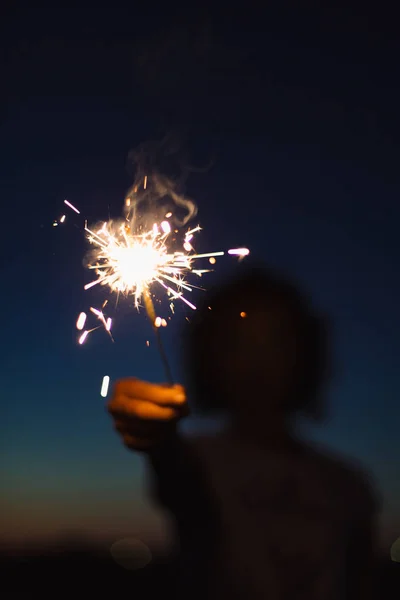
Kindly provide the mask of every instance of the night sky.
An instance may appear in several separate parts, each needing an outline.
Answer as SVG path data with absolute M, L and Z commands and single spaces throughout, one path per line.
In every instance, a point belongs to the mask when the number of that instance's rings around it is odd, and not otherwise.
M 125 193 L 134 179 L 127 162 L 128 152 L 140 143 L 177 130 L 193 163 L 204 165 L 213 157 L 212 169 L 189 176 L 186 192 L 199 204 L 197 222 L 204 226 L 196 248 L 203 252 L 245 245 L 257 257 L 297 278 L 312 295 L 317 306 L 332 316 L 335 328 L 336 377 L 329 396 L 331 416 L 322 429 L 303 425 L 308 434 L 346 456 L 351 455 L 372 471 L 382 498 L 381 537 L 386 548 L 400 535 L 400 443 L 399 298 L 400 220 L 398 43 L 394 15 L 342 13 L 338 9 L 306 15 L 285 8 L 262 18 L 164 14 L 115 12 L 32 8 L 9 14 L 2 24 L 2 84 L 0 186 L 1 196 L 1 500 L 0 533 L 2 540 L 31 540 L 75 529 L 95 536 L 130 534 L 149 540 L 166 537 L 164 516 L 152 508 L 146 496 L 145 462 L 122 447 L 99 394 L 102 377 L 134 376 L 160 382 L 165 376 L 154 344 L 148 319 L 123 304 L 115 322 L 115 345 L 104 332 L 96 332 L 83 347 L 76 343 L 75 320 L 80 311 L 95 303 L 97 291 L 82 291 L 90 276 L 81 265 L 86 246 L 79 218 L 62 205 L 66 197 L 91 221 L 120 216 Z M 181 309 L 163 334 L 176 379 L 180 379 L 180 332 L 190 311 Z M 214 283 L 236 264 L 231 258 L 222 258 L 205 283 Z M 185 425 L 186 431 L 214 428 L 215 423 L 192 417 Z M 65 227 L 52 227 L 53 220 L 67 213 Z

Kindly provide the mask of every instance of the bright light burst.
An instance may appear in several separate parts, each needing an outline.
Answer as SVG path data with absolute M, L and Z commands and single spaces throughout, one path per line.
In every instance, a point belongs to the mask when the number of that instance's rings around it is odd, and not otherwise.
M 131 233 L 129 226 L 125 223 L 115 224 L 111 221 L 104 224 L 96 232 L 85 226 L 89 241 L 95 247 L 89 267 L 95 271 L 98 278 L 84 286 L 88 289 L 98 284 L 108 286 L 111 291 L 133 296 L 135 308 L 139 307 L 144 294 L 154 283 L 164 288 L 171 300 L 179 299 L 195 310 L 196 306 L 184 296 L 184 291 L 191 292 L 194 286 L 188 284 L 185 277 L 191 272 L 199 276 L 211 269 L 195 268 L 194 262 L 201 258 L 222 256 L 225 252 L 214 252 L 206 254 L 195 254 L 189 241 L 195 232 L 200 231 L 200 226 L 186 232 L 181 250 L 171 251 L 169 245 L 171 234 L 171 228 L 168 221 L 163 221 L 159 226 L 156 222 L 150 231 L 136 235 Z
M 92 249 L 88 257 L 87 268 L 95 273 L 97 277 L 83 287 L 87 290 L 97 285 L 106 286 L 114 294 L 132 297 L 135 308 L 139 309 L 143 301 L 147 310 L 146 297 L 160 298 L 157 292 L 164 294 L 168 300 L 171 312 L 174 313 L 176 300 L 182 301 L 194 311 L 197 307 L 188 299 L 188 295 L 196 286 L 189 280 L 192 275 L 199 277 L 213 269 L 201 267 L 201 259 L 206 259 L 214 266 L 217 257 L 223 256 L 226 252 L 220 251 L 197 254 L 193 246 L 194 235 L 202 230 L 197 226 L 182 233 L 172 228 L 168 220 L 173 214 L 169 211 L 163 220 L 144 231 L 141 226 L 139 231 L 135 231 L 135 223 L 130 213 L 125 220 L 104 222 L 90 229 L 85 222 L 84 229 Z M 103 310 L 90 306 L 90 311 L 100 322 L 99 326 L 83 330 L 87 317 L 86 313 L 80 313 L 76 325 L 77 329 L 82 331 L 77 343 L 84 344 L 90 333 L 102 326 L 112 340 L 111 329 L 112 321 L 110 317 L 106 317 Z M 228 250 L 228 254 L 243 258 L 249 254 L 247 247 Z M 167 321 L 153 315 L 152 319 L 154 327 L 166 327 Z M 65 204 L 76 213 L 80 214 L 79 210 L 65 199 Z M 107 305 L 107 299 L 103 304 L 102 309 Z M 59 221 L 65 222 L 65 216 Z
M 85 226 L 89 241 L 95 248 L 88 268 L 95 271 L 97 278 L 84 287 L 88 289 L 98 284 L 109 287 L 111 291 L 133 296 L 135 308 L 139 307 L 144 294 L 155 283 L 163 288 L 171 300 L 179 299 L 195 310 L 195 305 L 187 299 L 183 292 L 191 292 L 194 286 L 186 281 L 187 274 L 192 273 L 200 276 L 211 269 L 199 268 L 194 263 L 200 259 L 221 256 L 225 252 L 213 252 L 205 254 L 196 254 L 191 243 L 194 233 L 200 231 L 200 226 L 187 231 L 183 238 L 182 249 L 174 251 L 170 250 L 171 228 L 168 222 L 164 220 L 159 226 L 156 222 L 150 231 L 139 234 L 132 234 L 129 227 L 126 223 L 115 224 L 111 221 L 104 223 L 96 232 Z

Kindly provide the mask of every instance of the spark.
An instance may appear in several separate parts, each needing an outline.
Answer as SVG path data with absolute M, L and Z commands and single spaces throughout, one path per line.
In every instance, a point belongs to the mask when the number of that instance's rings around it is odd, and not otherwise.
M 82 312 L 81 312 L 78 318 L 76 323 L 76 327 L 78 330 L 82 330 L 85 324 L 87 316 L 86 313 Z
M 201 231 L 201 227 L 199 225 L 193 229 L 189 230 L 186 234 L 185 237 L 191 236 L 194 233 Z
M 171 228 L 170 224 L 166 221 L 163 221 L 161 224 L 161 228 L 165 234 L 169 234 L 171 232 Z
M 245 248 L 236 248 L 238 249 L 234 249 L 228 250 L 228 254 L 233 255 L 241 256 L 243 257 L 248 255 L 249 253 L 249 249 Z
M 100 327 L 95 327 L 89 330 L 85 330 L 81 336 L 79 337 L 78 342 L 81 345 L 85 342 L 89 334 L 98 329 Z
M 110 331 L 112 322 L 110 317 L 106 320 L 104 315 L 102 311 L 99 310 L 92 307 L 90 307 L 90 311 L 99 319 L 104 327 L 104 328 L 109 334 L 112 339 L 112 337 Z
M 108 376 L 104 376 L 102 381 L 101 392 L 101 396 L 105 398 L 107 395 L 110 381 L 110 377 Z
M 221 252 L 215 252 L 200 254 L 196 255 L 195 258 L 206 258 L 211 257 L 222 256 L 225 254 L 222 250 Z
M 80 211 L 67 200 L 64 200 L 64 203 L 74 211 L 78 214 L 80 214 Z
M 83 333 L 80 337 L 78 341 L 81 346 L 84 343 L 89 334 L 89 330 L 88 332 L 87 330 L 83 332 Z
M 66 215 L 62 215 L 60 219 L 60 223 L 64 223 L 66 218 Z

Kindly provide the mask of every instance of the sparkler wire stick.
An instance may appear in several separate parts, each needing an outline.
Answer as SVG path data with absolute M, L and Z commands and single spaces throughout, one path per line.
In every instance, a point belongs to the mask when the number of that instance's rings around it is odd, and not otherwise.
M 160 354 L 164 367 L 165 373 L 167 378 L 167 382 L 172 386 L 174 383 L 171 370 L 168 361 L 162 341 L 161 335 L 160 328 L 156 326 L 156 316 L 155 312 L 154 305 L 149 292 L 147 288 L 143 292 L 143 298 L 147 314 L 152 324 L 155 335 L 157 339 L 158 346 Z

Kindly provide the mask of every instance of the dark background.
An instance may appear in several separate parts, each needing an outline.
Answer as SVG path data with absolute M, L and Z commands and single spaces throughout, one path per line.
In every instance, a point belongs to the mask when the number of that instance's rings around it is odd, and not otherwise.
M 134 179 L 126 159 L 132 146 L 177 131 L 182 148 L 193 163 L 203 165 L 213 159 L 212 169 L 189 177 L 186 190 L 199 206 L 197 222 L 204 228 L 197 241 L 199 252 L 246 245 L 255 256 L 295 276 L 313 296 L 316 305 L 333 316 L 335 327 L 336 376 L 330 396 L 331 416 L 322 429 L 303 424 L 306 433 L 346 456 L 350 455 L 371 470 L 381 495 L 380 546 L 384 558 L 400 533 L 399 426 L 399 240 L 399 46 L 395 16 L 381 9 L 332 6 L 309 9 L 285 3 L 258 15 L 250 7 L 237 14 L 174 11 L 158 12 L 155 7 L 114 8 L 8 7 L 1 24 L 1 151 L 0 170 L 1 234 L 1 535 L 5 556 L 31 554 L 35 546 L 62 548 L 81 539 L 107 550 L 114 541 L 129 535 L 143 540 L 157 556 L 170 540 L 170 522 L 147 500 L 145 466 L 141 459 L 123 449 L 111 426 L 99 391 L 102 377 L 137 376 L 159 382 L 164 376 L 154 343 L 145 347 L 152 331 L 146 317 L 123 305 L 115 323 L 115 345 L 100 331 L 83 346 L 77 346 L 74 324 L 78 313 L 96 301 L 96 293 L 82 292 L 87 278 L 81 262 L 86 248 L 80 219 L 63 206 L 67 197 L 90 221 L 120 216 L 125 192 Z M 174 372 L 179 379 L 180 332 L 190 311 L 180 310 L 164 335 Z M 223 257 L 205 283 L 215 283 L 236 262 Z M 186 432 L 219 425 L 195 416 L 184 425 Z M 66 212 L 66 226 L 54 228 L 52 222 Z

